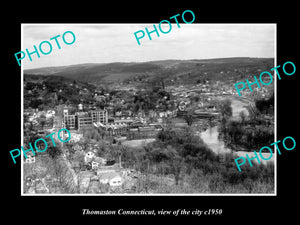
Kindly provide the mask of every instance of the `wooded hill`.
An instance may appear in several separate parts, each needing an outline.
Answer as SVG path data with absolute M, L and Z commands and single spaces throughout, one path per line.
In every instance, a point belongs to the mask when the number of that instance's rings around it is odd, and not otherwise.
M 251 78 L 255 75 L 259 75 L 262 71 L 269 70 L 274 66 L 274 58 L 256 58 L 238 57 L 236 58 L 224 58 L 216 59 L 194 60 L 165 60 L 145 62 L 139 62 L 125 63 L 121 62 L 109 63 L 93 63 L 54 67 L 49 67 L 25 70 L 23 74 L 42 75 L 51 75 L 60 76 L 94 84 L 112 84 L 116 83 L 123 84 L 132 84 L 144 82 L 150 82 L 159 79 L 164 79 L 166 84 L 192 84 L 201 82 L 203 80 L 236 81 L 242 78 Z

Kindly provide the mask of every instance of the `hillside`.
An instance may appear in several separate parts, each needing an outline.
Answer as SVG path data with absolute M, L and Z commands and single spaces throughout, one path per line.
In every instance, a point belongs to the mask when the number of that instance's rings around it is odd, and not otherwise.
M 81 81 L 77 81 L 67 78 L 54 75 L 48 76 L 34 75 L 24 74 L 24 107 L 25 109 L 29 107 L 34 108 L 40 107 L 40 109 L 47 107 L 53 108 L 59 104 L 65 104 L 69 103 L 76 104 L 82 103 L 89 104 L 94 102 L 95 86 Z
M 267 70 L 273 67 L 274 62 L 274 58 L 250 58 L 242 57 L 240 58 L 224 58 L 216 59 L 194 60 L 165 60 L 145 62 L 140 62 L 124 63 L 120 62 L 112 63 L 94 63 L 55 67 L 48 67 L 35 69 L 25 70 L 24 74 L 41 75 L 55 75 L 95 84 L 131 83 L 148 82 L 158 79 L 164 79 L 166 83 L 179 84 L 201 82 L 201 79 L 210 80 L 221 80 L 225 81 L 229 79 L 236 80 L 242 78 L 242 76 L 252 77 L 260 71 Z

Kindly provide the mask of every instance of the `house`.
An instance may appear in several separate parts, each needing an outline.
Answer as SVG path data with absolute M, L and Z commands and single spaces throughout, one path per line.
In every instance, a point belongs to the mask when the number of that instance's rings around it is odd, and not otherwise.
M 160 118 L 165 117 L 166 117 L 165 113 L 163 112 L 159 112 L 159 116 Z
M 124 169 L 121 171 L 123 178 L 125 176 L 129 176 L 136 172 L 134 169 Z
M 122 111 L 122 116 L 128 117 L 132 116 L 132 111 L 128 110 L 124 110 L 126 111 Z
M 92 168 L 93 170 L 97 170 L 99 166 L 99 163 L 94 161 L 92 163 Z
M 72 137 L 72 138 L 70 142 L 76 143 L 80 141 L 83 137 L 83 134 L 74 132 L 75 131 L 71 131 Z
M 158 118 L 157 121 L 158 123 L 162 123 L 164 121 L 160 118 Z
M 94 159 L 95 155 L 95 153 L 91 151 L 88 151 L 85 155 L 84 159 L 85 163 L 89 163 L 90 162 Z
M 149 113 L 149 117 L 157 117 L 157 113 L 153 110 L 150 110 Z
M 105 158 L 99 157 L 95 157 L 94 160 L 94 162 L 96 162 L 100 165 L 98 166 L 105 165 L 106 165 L 107 160 Z
M 115 116 L 120 116 L 118 117 L 122 116 L 122 111 L 116 111 L 115 114 Z
M 116 176 L 114 177 L 109 181 L 109 185 L 112 186 L 118 186 L 122 185 L 123 181 L 121 177 L 120 176 Z
M 55 116 L 55 111 L 53 110 L 48 110 L 45 115 L 47 120 L 48 119 L 49 119 Z
M 35 156 L 29 155 L 28 155 L 24 162 L 25 163 L 30 163 L 28 164 L 35 163 Z
M 103 184 L 109 184 L 111 186 L 118 186 L 122 185 L 123 181 L 122 177 L 117 173 L 115 172 L 111 172 L 109 173 L 104 173 L 99 176 L 99 182 Z
M 83 149 L 84 148 L 80 145 L 78 144 L 74 144 L 76 145 L 73 145 L 73 150 L 76 151 L 82 151 Z

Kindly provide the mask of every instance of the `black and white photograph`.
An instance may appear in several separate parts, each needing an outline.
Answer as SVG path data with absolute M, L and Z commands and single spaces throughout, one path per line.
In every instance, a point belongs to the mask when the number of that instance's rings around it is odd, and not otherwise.
M 177 23 L 137 23 L 108 24 L 70 23 L 61 24 L 25 23 L 21 25 L 21 52 L 16 57 L 16 66 L 21 63 L 21 142 L 24 149 L 16 163 L 21 163 L 21 196 L 102 196 L 221 196 L 225 195 L 240 196 L 275 196 L 277 192 L 276 158 L 278 153 L 272 144 L 276 141 L 276 106 L 278 76 L 273 68 L 279 65 L 276 61 L 276 23 L 186 23 L 179 18 Z M 292 63 L 285 65 L 286 73 L 293 73 Z M 280 72 L 284 77 L 282 69 L 285 62 L 281 62 Z M 286 145 L 291 148 L 291 141 L 286 139 Z M 191 21 L 186 12 L 186 20 Z M 261 151 L 264 146 L 270 146 Z
M 2 15 L 2 86 L 1 90 L 2 147 L 3 220 L 11 222 L 69 224 L 198 224 L 231 224 L 249 222 L 261 224 L 273 223 L 283 218 L 287 221 L 296 221 L 298 210 L 292 203 L 297 201 L 297 176 L 299 169 L 297 145 L 298 123 L 297 106 L 298 92 L 297 77 L 298 55 L 296 3 L 286 2 L 277 3 L 249 2 L 245 3 L 215 2 L 159 2 L 139 2 L 132 4 L 128 2 L 85 2 L 38 3 L 28 2 L 7 4 Z

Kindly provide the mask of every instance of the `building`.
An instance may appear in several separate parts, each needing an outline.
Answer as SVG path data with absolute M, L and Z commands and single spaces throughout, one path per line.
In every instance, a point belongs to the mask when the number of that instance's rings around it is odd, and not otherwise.
M 95 110 L 90 112 L 92 118 L 92 122 L 99 122 L 104 124 L 108 123 L 108 114 L 106 110 L 99 110 L 97 111 Z
M 112 177 L 114 178 L 110 179 L 109 184 L 111 186 L 121 186 L 123 182 L 122 178 L 121 177 L 117 175 L 118 176 Z
M 84 128 L 91 127 L 92 127 L 93 124 L 92 117 L 78 117 L 78 128 L 79 130 Z
M 68 115 L 68 108 L 66 107 L 64 107 L 63 111 L 63 115 L 64 117 Z
M 123 181 L 122 177 L 118 174 L 120 173 L 112 172 L 108 173 L 110 172 L 106 173 L 104 173 L 99 176 L 99 182 L 103 184 L 109 184 L 111 186 L 118 186 L 122 185 Z
M 64 117 L 64 121 L 65 127 L 71 129 L 75 129 L 76 127 L 76 119 L 75 115 L 65 115 Z
M 74 151 L 82 151 L 83 150 L 83 146 L 77 143 L 72 146 L 72 147 Z
M 69 129 L 75 129 L 76 127 L 76 120 L 75 115 L 69 115 L 68 110 L 69 109 L 65 108 L 63 110 L 63 118 L 64 118 L 63 122 L 65 127 Z
M 89 128 L 93 126 L 93 124 L 99 122 L 103 124 L 107 124 L 108 122 L 108 114 L 107 110 L 93 110 L 88 112 L 84 112 L 80 111 L 81 112 L 76 112 L 75 115 L 69 115 L 68 109 L 66 106 L 63 110 L 63 123 L 64 127 L 71 129 L 78 129 Z M 82 103 L 78 105 L 79 110 L 82 110 Z
M 35 156 L 29 155 L 28 155 L 24 162 L 25 163 L 30 163 L 28 164 L 35 163 Z
M 83 137 L 83 134 L 76 131 L 71 131 L 71 137 L 72 137 L 70 141 L 70 143 L 76 143 L 80 141 Z
M 92 163 L 92 168 L 93 170 L 97 170 L 99 167 L 99 163 L 94 161 Z
M 89 162 L 93 161 L 94 157 L 95 157 L 95 153 L 91 151 L 90 151 L 86 153 L 84 159 L 85 163 L 89 163 Z
M 78 116 L 78 120 L 77 121 L 78 125 L 78 129 L 86 128 L 88 127 L 92 127 L 94 123 L 95 123 L 99 122 L 103 124 L 107 124 L 108 122 L 108 112 L 105 110 L 93 110 L 88 113 L 88 115 L 84 116 Z

